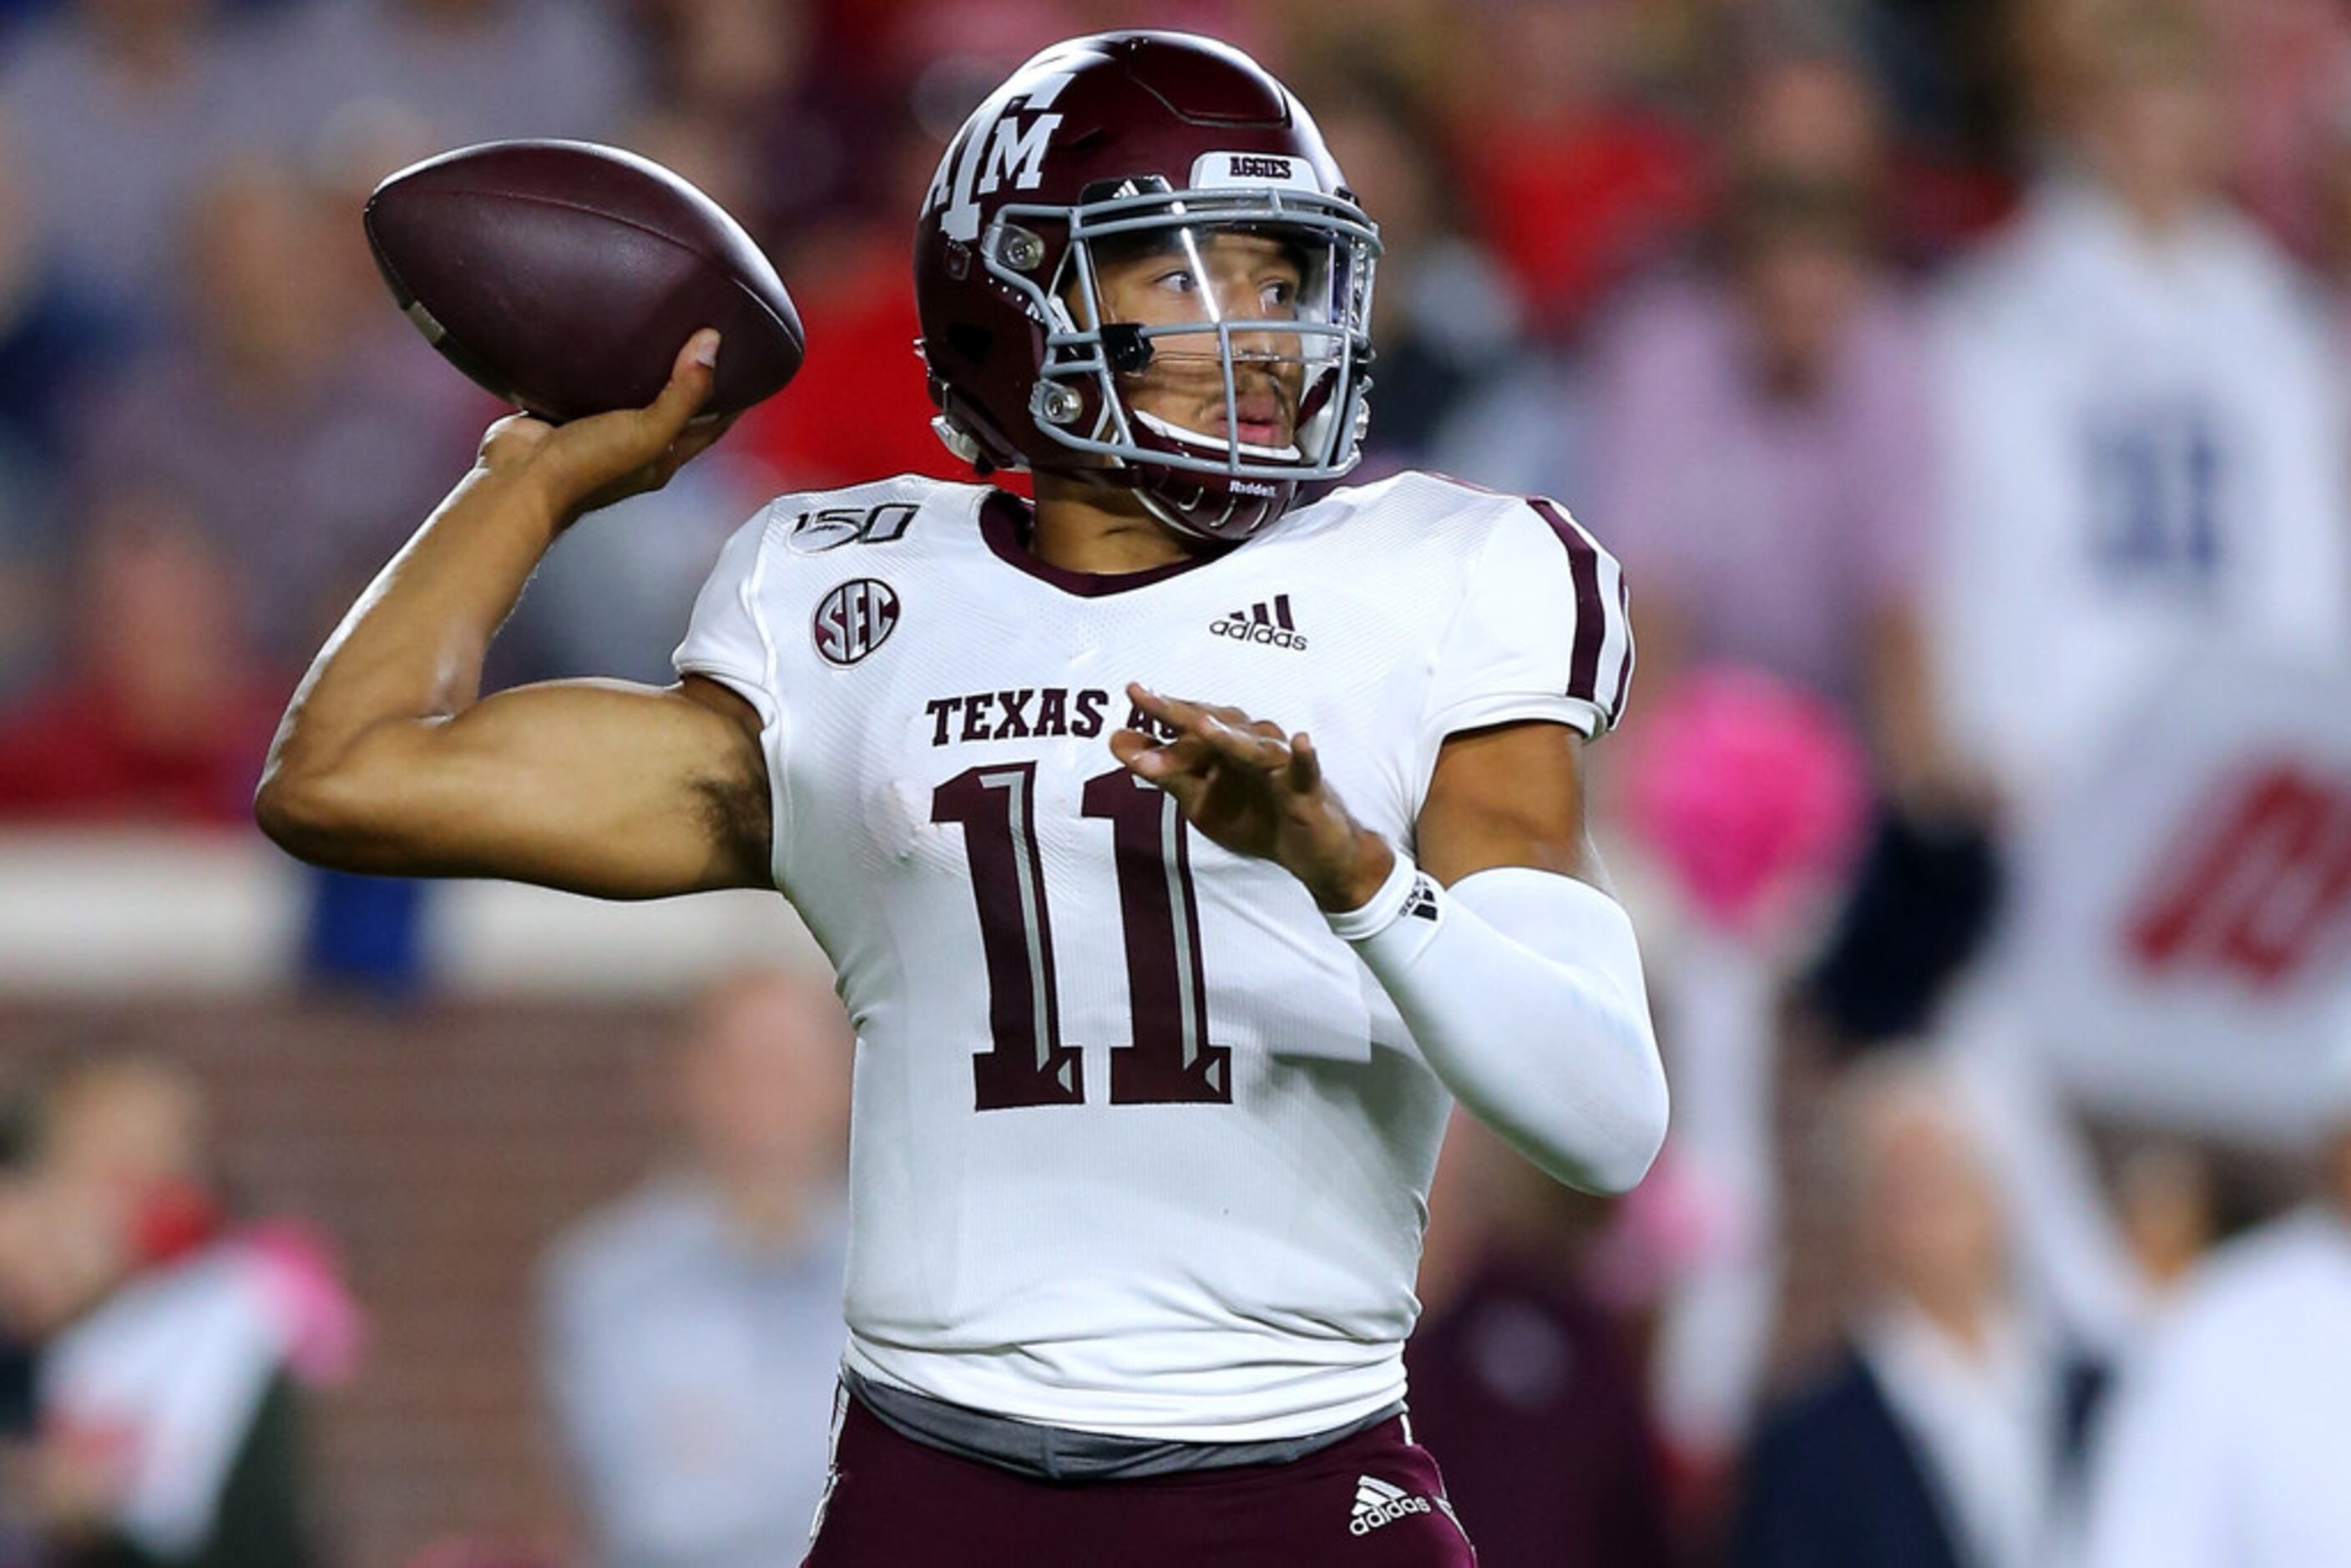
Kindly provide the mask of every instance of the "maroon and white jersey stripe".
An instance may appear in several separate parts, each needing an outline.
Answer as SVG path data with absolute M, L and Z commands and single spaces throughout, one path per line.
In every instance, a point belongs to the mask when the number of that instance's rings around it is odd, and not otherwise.
M 1620 566 L 1558 503 L 1543 497 L 1530 497 L 1529 504 L 1553 531 L 1568 556 L 1575 608 L 1566 695 L 1596 706 L 1612 725 L 1627 695 L 1634 660 L 1629 617 L 1629 591 Z
M 737 688 L 761 712 L 774 793 L 777 878 L 831 957 L 857 1033 L 847 1358 L 863 1376 L 995 1413 L 1108 1433 L 1191 1441 L 1278 1439 L 1339 1426 L 1400 1397 L 1424 1201 L 1449 1101 L 1384 996 L 1287 873 L 1210 844 L 1110 755 L 1108 736 L 1131 721 L 1125 683 L 1232 705 L 1314 737 L 1333 783 L 1360 820 L 1407 845 L 1443 738 L 1501 722 L 1553 721 L 1595 736 L 1620 712 L 1634 655 L 1618 566 L 1562 508 L 1413 473 L 1329 496 L 1214 559 L 1113 579 L 1059 573 L 1025 554 L 1022 504 L 988 488 L 909 478 L 775 501 L 726 545 L 676 663 Z

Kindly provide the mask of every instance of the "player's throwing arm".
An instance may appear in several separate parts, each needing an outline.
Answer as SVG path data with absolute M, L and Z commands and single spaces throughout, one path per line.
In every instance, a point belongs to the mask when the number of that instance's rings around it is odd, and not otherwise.
M 516 414 L 490 427 L 475 466 L 345 615 L 298 690 L 272 747 L 256 806 L 260 826 L 287 851 L 317 863 L 367 873 L 507 877 L 611 897 L 649 897 L 723 886 L 768 885 L 768 794 L 756 713 L 740 696 L 699 678 L 665 690 L 611 681 L 552 682 L 479 698 L 481 669 L 488 643 L 553 539 L 583 511 L 660 485 L 725 431 L 725 421 L 690 423 L 710 392 L 718 342 L 705 331 L 679 350 L 668 383 L 653 404 L 553 425 Z

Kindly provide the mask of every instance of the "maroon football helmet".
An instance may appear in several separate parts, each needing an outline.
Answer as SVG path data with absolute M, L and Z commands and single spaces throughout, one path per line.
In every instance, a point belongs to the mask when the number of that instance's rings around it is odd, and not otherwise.
M 1369 308 L 1378 239 L 1301 105 L 1273 78 L 1236 48 L 1176 32 L 1103 33 L 1055 45 L 1023 65 L 973 113 L 949 145 L 925 198 L 916 238 L 915 285 L 936 430 L 951 449 L 978 467 L 1083 472 L 1133 486 L 1152 512 L 1171 526 L 1204 537 L 1238 540 L 1281 515 L 1304 482 L 1337 477 L 1355 464 L 1366 413 Z M 1151 326 L 1103 319 L 1096 246 L 1134 241 L 1195 255 L 1209 233 L 1231 230 L 1272 236 L 1301 261 L 1301 286 L 1276 319 L 1221 319 L 1206 287 L 1201 320 Z M 1224 382 L 1224 433 L 1193 431 L 1131 406 L 1120 385 L 1145 371 L 1159 338 L 1213 339 Z M 1235 365 L 1263 374 L 1262 361 L 1294 358 L 1303 363 L 1290 444 L 1276 448 L 1242 440 Z

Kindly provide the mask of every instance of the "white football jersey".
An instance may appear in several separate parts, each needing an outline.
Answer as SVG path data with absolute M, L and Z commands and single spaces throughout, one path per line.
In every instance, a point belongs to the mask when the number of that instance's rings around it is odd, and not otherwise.
M 2104 750 L 2095 742 L 2190 664 L 2235 645 L 2338 663 L 2351 647 L 2351 474 L 2345 462 L 2345 390 L 2335 348 L 2292 263 L 2249 221 L 2215 207 L 2152 244 L 2116 204 L 2084 188 L 2061 184 L 2037 193 L 2012 228 L 1961 267 L 1944 287 L 1938 328 L 1944 523 L 1928 592 L 1943 720 L 1956 745 L 2028 809 L 2060 796 Z
M 1106 1433 L 1180 1441 L 1274 1440 L 1336 1427 L 1399 1399 L 1426 1195 L 1450 1101 L 1376 983 L 1286 871 L 1216 847 L 1110 754 L 1111 732 L 1133 722 L 1125 684 L 1238 707 L 1313 737 L 1331 780 L 1358 821 L 1407 846 L 1440 742 L 1449 733 L 1512 719 L 1552 720 L 1596 736 L 1623 704 L 1633 655 L 1619 568 L 1561 508 L 1411 472 L 1300 508 L 1213 559 L 1112 578 L 1061 572 L 1026 554 L 1027 504 L 991 487 L 909 477 L 775 501 L 726 544 L 674 662 L 738 690 L 761 714 L 774 804 L 774 874 L 829 956 L 855 1031 L 847 1364 L 866 1377 L 999 1415 Z

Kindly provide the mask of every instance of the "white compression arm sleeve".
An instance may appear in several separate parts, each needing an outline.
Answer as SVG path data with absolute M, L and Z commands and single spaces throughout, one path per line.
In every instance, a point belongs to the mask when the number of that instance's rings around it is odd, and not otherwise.
M 1620 1194 L 1640 1182 L 1663 1143 L 1667 1117 L 1667 1089 L 1649 1014 L 1642 966 L 1632 924 L 1620 904 L 1604 892 L 1570 877 L 1529 868 L 1505 867 L 1476 873 L 1444 891 L 1399 852 L 1396 871 L 1364 908 L 1329 916 L 1333 932 L 1349 940 L 1395 1002 L 1430 1067 L 1461 1103 L 1553 1177 L 1585 1190 Z

